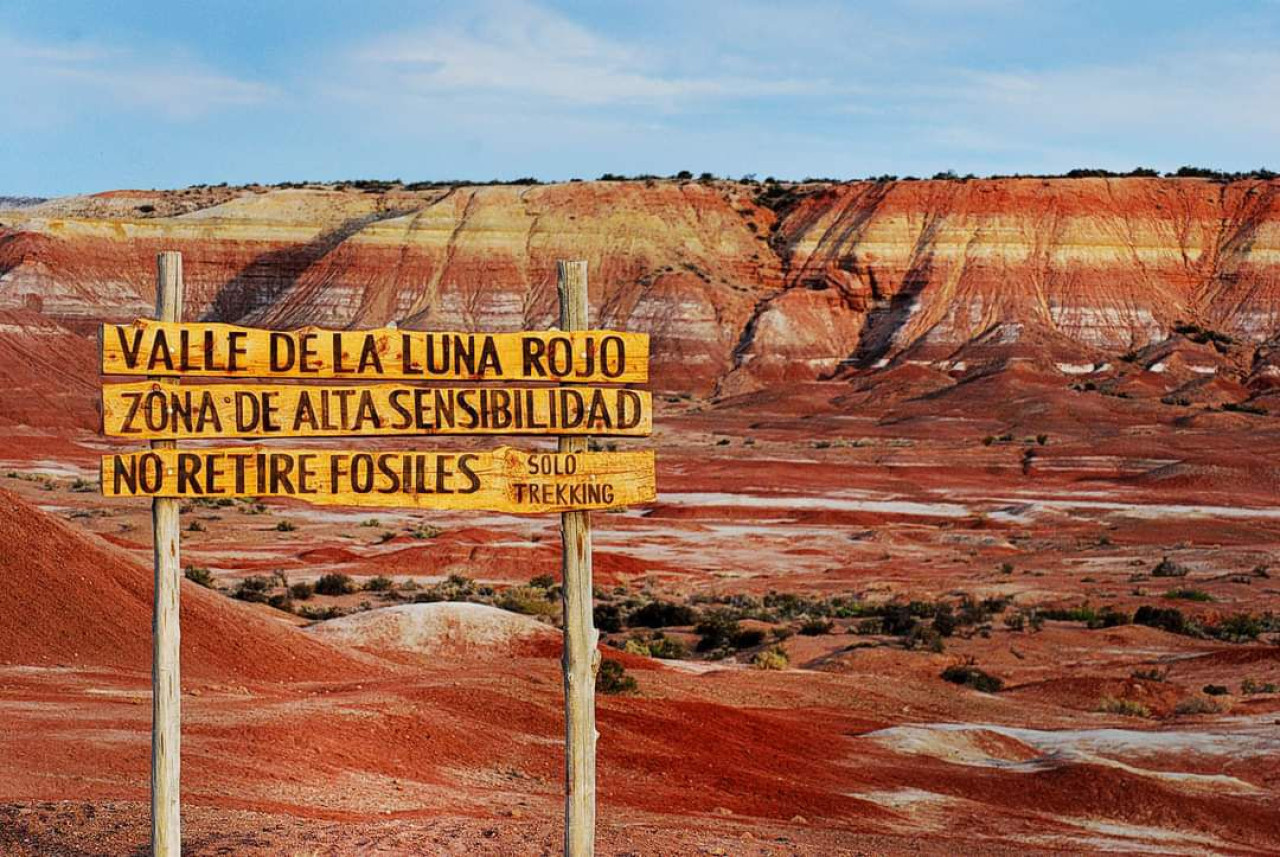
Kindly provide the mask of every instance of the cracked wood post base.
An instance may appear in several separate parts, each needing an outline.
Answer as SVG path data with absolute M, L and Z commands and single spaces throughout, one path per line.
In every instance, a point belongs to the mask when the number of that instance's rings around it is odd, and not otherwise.
M 566 745 L 566 791 L 564 853 L 570 857 L 591 857 L 594 853 L 596 802 L 596 761 L 595 678 L 598 665 L 598 632 L 593 628 L 591 526 L 590 511 L 574 511 L 561 514 L 564 629 L 563 675 L 564 680 Z M 568 331 L 587 328 L 587 263 L 583 261 L 558 261 L 557 266 L 561 330 Z M 586 437 L 561 437 L 558 448 L 560 452 L 584 452 L 588 445 Z
M 152 831 L 152 852 L 155 857 L 179 857 L 181 849 L 180 799 L 180 660 L 179 591 L 181 576 L 179 550 L 179 500 L 174 498 L 155 498 L 152 502 L 154 545 L 154 596 L 153 629 L 151 795 Z M 180 253 L 169 251 L 157 255 L 156 319 L 163 322 L 181 321 L 183 298 L 182 258 Z M 174 441 L 152 441 L 152 449 L 171 449 L 177 447 Z

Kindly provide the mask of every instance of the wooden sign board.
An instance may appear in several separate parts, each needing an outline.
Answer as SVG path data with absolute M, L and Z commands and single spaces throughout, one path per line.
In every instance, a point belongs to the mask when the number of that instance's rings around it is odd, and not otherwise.
M 566 383 L 642 383 L 648 380 L 649 338 L 647 334 L 604 331 L 486 333 L 432 332 L 392 329 L 337 331 L 308 328 L 292 331 L 276 331 L 214 323 L 167 323 L 142 319 L 127 325 L 105 324 L 100 327 L 101 370 L 108 375 L 267 377 L 310 379 L 481 381 L 542 381 Z
M 652 431 L 652 394 L 620 387 L 485 387 L 431 387 L 387 384 L 359 386 L 253 385 L 181 385 L 159 382 L 104 385 L 102 393 L 103 430 L 107 436 L 145 439 L 234 438 L 425 435 L 581 435 L 645 436 Z
M 432 452 L 364 452 L 243 447 L 218 449 L 163 449 L 102 456 L 101 483 L 103 495 L 190 498 L 247 497 L 287 497 L 318 504 L 381 507 L 412 507 L 435 510 L 479 510 L 523 514 L 611 508 L 655 500 L 654 452 L 583 453 L 525 452 L 502 446 L 492 451 Z

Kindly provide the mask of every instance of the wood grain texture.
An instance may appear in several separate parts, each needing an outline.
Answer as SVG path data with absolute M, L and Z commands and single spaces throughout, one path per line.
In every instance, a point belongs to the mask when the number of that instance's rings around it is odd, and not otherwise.
M 181 851 L 180 789 L 181 730 L 179 601 L 181 580 L 179 503 L 176 499 L 157 498 L 152 501 L 154 573 L 151 782 L 152 853 L 161 857 L 178 857 Z M 157 255 L 156 317 L 166 322 L 181 321 L 184 291 L 181 253 L 169 251 Z M 155 454 L 176 454 L 175 442 L 157 441 L 151 444 Z
M 565 700 L 566 758 L 566 791 L 564 853 L 570 857 L 591 857 L 594 853 L 596 817 L 596 754 L 595 679 L 599 664 L 598 633 L 593 626 L 592 533 L 590 514 L 586 511 L 569 511 L 561 516 L 562 554 L 562 594 L 565 640 L 562 665 Z M 561 329 L 570 331 L 588 326 L 587 262 L 583 261 L 561 261 L 557 263 Z M 560 453 L 568 455 L 579 454 L 587 447 L 587 439 L 579 437 L 562 437 L 558 442 Z
M 517 435 L 584 434 L 644 437 L 652 432 L 652 398 L 649 392 L 616 387 L 543 387 L 509 386 L 432 387 L 389 384 L 354 386 L 220 384 L 190 385 L 147 381 L 104 385 L 102 392 L 103 431 L 107 436 L 141 439 L 238 438 L 434 435 Z
M 607 509 L 652 501 L 656 496 L 653 452 L 526 452 L 503 446 L 491 451 L 370 451 L 299 450 L 247 446 L 212 449 L 158 450 L 104 455 L 101 464 L 101 483 L 104 496 L 203 497 L 289 497 L 315 504 L 453 510 L 480 510 L 520 514 L 559 512 L 575 509 Z
M 648 380 L 649 340 L 648 334 L 611 331 L 539 331 L 504 333 L 412 331 L 389 328 L 360 331 L 335 331 L 316 328 L 276 331 L 205 322 L 180 324 L 141 319 L 129 325 L 103 324 L 98 331 L 102 373 L 112 375 L 235 377 L 282 377 L 307 379 L 489 381 L 513 380 L 579 383 L 643 383 Z

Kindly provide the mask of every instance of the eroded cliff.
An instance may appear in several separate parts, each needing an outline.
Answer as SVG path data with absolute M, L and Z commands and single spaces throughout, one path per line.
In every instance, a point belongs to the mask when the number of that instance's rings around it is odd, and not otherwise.
M 152 304 L 152 256 L 160 249 L 179 249 L 185 256 L 188 316 L 278 326 L 367 327 L 394 321 L 415 328 L 510 329 L 547 326 L 554 320 L 554 260 L 585 257 L 591 265 L 591 305 L 597 324 L 650 332 L 655 338 L 655 380 L 665 388 L 729 394 L 916 360 L 955 373 L 992 360 L 1030 358 L 1065 374 L 1085 374 L 1194 326 L 1223 336 L 1241 350 L 1228 363 L 1243 381 L 1268 355 L 1251 350 L 1280 332 L 1280 182 L 1126 178 L 871 182 L 785 186 L 664 181 L 434 188 L 367 193 L 351 189 L 211 189 L 165 192 L 121 191 L 0 212 L 0 308 L 33 309 L 70 328 L 147 314 Z M 1199 372 L 1219 371 L 1216 361 L 1201 361 Z

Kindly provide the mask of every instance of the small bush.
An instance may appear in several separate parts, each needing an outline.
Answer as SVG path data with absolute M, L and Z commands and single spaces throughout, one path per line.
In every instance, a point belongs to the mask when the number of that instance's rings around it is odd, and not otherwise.
M 984 693 L 998 693 L 1003 687 L 1003 680 L 995 676 L 990 675 L 973 664 L 956 664 L 949 666 L 942 671 L 941 678 L 951 683 L 969 687 Z
M 1099 703 L 1097 711 L 1129 717 L 1147 718 L 1151 716 L 1150 709 L 1143 703 L 1131 700 L 1108 697 L 1103 697 Z
M 615 633 L 621 631 L 623 626 L 621 609 L 616 605 L 610 604 L 596 604 L 593 609 L 593 619 L 595 627 L 605 633 Z
M 548 574 L 538 575 L 530 579 L 528 586 L 548 590 L 554 589 L 557 584 L 555 576 Z
M 1174 711 L 1175 715 L 1184 716 L 1221 713 L 1224 709 L 1222 703 L 1208 696 L 1196 695 L 1177 702 Z
M 208 568 L 193 566 L 188 566 L 184 572 L 184 576 L 191 581 L 207 588 L 214 588 L 214 580 L 212 575 Z
M 380 521 L 376 518 L 369 518 L 361 522 L 360 527 L 366 527 L 375 528 L 380 526 Z
M 415 596 L 414 601 L 418 603 L 426 603 L 447 601 L 452 602 L 464 602 L 471 601 L 478 593 L 474 581 L 464 575 L 454 573 L 449 575 L 445 581 L 434 585 Z
M 1202 590 L 1189 588 L 1177 588 L 1167 591 L 1164 595 L 1165 598 L 1182 600 L 1187 600 L 1197 602 L 1212 602 L 1214 599 L 1210 594 Z
M 328 620 L 338 618 L 347 615 L 347 611 L 337 606 L 319 607 L 304 606 L 298 611 L 298 615 L 311 620 L 320 621 Z
M 1229 690 L 1225 685 L 1207 684 L 1202 688 L 1202 692 L 1209 696 L 1224 696 L 1229 694 Z
M 294 609 L 293 602 L 287 590 L 285 593 L 275 594 L 269 596 L 267 603 L 272 607 L 286 612 L 293 613 Z
M 692 625 L 698 621 L 698 612 L 689 606 L 659 600 L 655 600 L 632 612 L 627 618 L 626 624 L 631 627 L 641 627 L 656 628 Z
M 291 597 L 295 599 L 305 601 L 313 597 L 315 590 L 314 586 L 307 582 L 298 582 L 289 587 L 289 592 Z
M 739 623 L 729 612 L 722 610 L 717 610 L 709 613 L 697 624 L 694 630 L 700 638 L 696 649 L 701 652 L 735 648 L 742 631 Z
M 387 592 L 393 590 L 395 586 L 394 582 L 388 577 L 379 575 L 365 581 L 363 588 L 365 591 L 376 592 Z
M 1163 608 L 1146 605 L 1142 605 L 1133 616 L 1133 623 L 1156 628 L 1177 634 L 1184 634 L 1188 632 L 1187 620 L 1180 610 L 1173 608 Z
M 782 646 L 775 646 L 757 653 L 753 659 L 752 664 L 756 669 L 767 670 L 785 670 L 789 665 L 789 658 Z
M 1277 684 L 1269 682 L 1265 683 L 1261 683 L 1251 678 L 1246 677 L 1241 683 L 1241 695 L 1270 694 L 1278 692 Z
M 1212 636 L 1224 641 L 1242 643 L 1256 640 L 1266 628 L 1263 619 L 1247 613 L 1238 613 L 1221 620 L 1209 630 Z M 1275 630 L 1275 621 L 1271 614 L 1267 614 L 1272 630 Z
M 1168 670 L 1155 667 L 1148 669 L 1137 669 L 1131 672 L 1131 676 L 1133 679 L 1150 681 L 1163 683 L 1167 680 Z
M 234 598 L 247 602 L 264 603 L 268 601 L 268 593 L 274 584 L 270 578 L 259 576 L 251 576 L 240 581 L 232 593 Z
M 186 528 L 188 532 L 205 532 L 206 528 L 201 521 L 193 519 Z
M 350 576 L 342 573 L 328 573 L 320 577 L 314 585 L 314 592 L 321 595 L 334 596 L 344 595 L 356 591 L 356 586 Z
M 801 635 L 810 636 L 818 636 L 830 634 L 835 624 L 830 619 L 816 618 L 811 618 L 802 623 L 798 631 Z
M 684 643 L 677 639 L 671 638 L 659 632 L 648 643 L 648 648 L 651 656 L 656 658 L 671 659 L 682 659 L 688 657 L 688 650 Z
M 637 688 L 637 683 L 634 677 L 627 675 L 624 665 L 620 661 L 606 659 L 601 663 L 596 683 L 596 687 L 598 692 L 610 695 L 616 695 L 635 692 Z
M 627 640 L 624 646 L 624 650 L 629 653 L 649 657 L 668 659 L 681 659 L 688 656 L 687 647 L 679 640 L 667 636 L 660 632 L 656 632 L 650 639 L 646 640 L 640 637 L 633 637 Z
M 281 532 L 290 532 L 295 531 L 298 529 L 297 525 L 286 519 L 277 522 L 275 526 L 275 530 Z
M 548 593 L 542 589 L 525 586 L 513 586 L 503 590 L 495 601 L 495 605 L 505 610 L 527 615 L 535 615 L 550 616 L 558 612 L 558 605 L 548 598 Z

